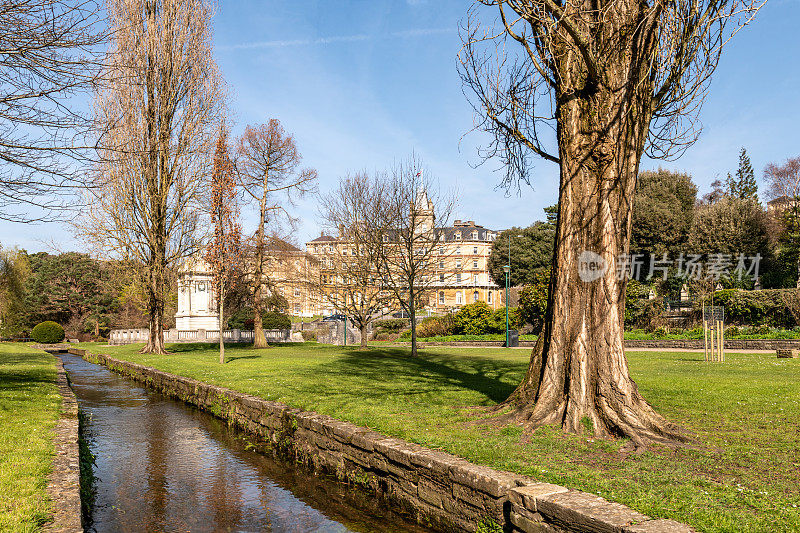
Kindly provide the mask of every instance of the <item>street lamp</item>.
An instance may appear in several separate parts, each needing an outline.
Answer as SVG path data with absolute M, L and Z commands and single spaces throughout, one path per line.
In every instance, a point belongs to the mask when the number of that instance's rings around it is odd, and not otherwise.
M 506 324 L 506 348 L 510 347 L 509 344 L 509 304 L 508 297 L 509 289 L 510 269 L 511 269 L 510 265 L 504 265 L 503 269 L 505 273 L 505 290 Z

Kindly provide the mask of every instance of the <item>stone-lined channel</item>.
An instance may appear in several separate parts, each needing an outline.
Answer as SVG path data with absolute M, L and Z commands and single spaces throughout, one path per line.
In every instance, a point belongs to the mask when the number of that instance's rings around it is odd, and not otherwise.
M 59 352 L 85 418 L 84 433 L 95 460 L 95 498 L 85 527 L 87 531 L 180 531 L 367 532 L 392 531 L 423 532 L 428 531 L 389 512 L 372 496 L 332 479 L 317 476 L 254 450 L 249 437 L 230 428 L 225 422 L 199 410 L 146 389 L 134 382 L 75 355 Z

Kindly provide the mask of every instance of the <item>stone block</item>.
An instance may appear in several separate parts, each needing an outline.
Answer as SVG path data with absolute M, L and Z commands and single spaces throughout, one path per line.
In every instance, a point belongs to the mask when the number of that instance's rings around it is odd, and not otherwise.
M 371 463 L 371 455 L 370 453 L 353 446 L 343 446 L 342 453 L 349 459 L 363 468 L 369 468 Z
M 407 467 L 411 467 L 411 462 L 410 458 L 414 451 L 410 444 L 399 439 L 389 437 L 378 441 L 374 442 L 374 450 L 384 456 L 388 459 L 396 463 L 401 464 Z
M 526 533 L 559 533 L 563 530 L 546 523 L 538 513 L 531 515 L 524 514 L 519 511 L 525 511 L 517 509 L 510 512 L 509 517 L 511 524 L 519 531 Z
M 470 487 L 458 484 L 453 484 L 452 488 L 453 492 L 453 495 L 456 499 L 469 504 L 481 510 L 485 514 L 486 510 L 485 505 L 484 495 L 480 492 Z
M 517 476 L 485 467 L 466 462 L 453 465 L 450 469 L 450 479 L 456 483 L 469 487 L 489 495 L 495 498 L 504 497 L 509 490 L 517 486 Z
M 353 436 L 358 432 L 363 431 L 363 428 L 347 422 L 336 421 L 332 421 L 325 424 L 326 430 L 329 429 L 332 433 L 333 437 L 343 443 L 350 443 Z
M 443 494 L 447 494 L 448 491 L 443 487 L 435 484 L 422 478 L 420 478 L 418 485 L 418 496 L 426 502 L 438 508 L 443 508 Z
M 536 499 L 542 497 L 560 493 L 567 492 L 567 488 L 558 485 L 547 483 L 536 483 L 529 485 L 511 489 L 508 493 L 509 500 L 514 504 L 525 508 L 531 511 L 537 511 L 536 503 Z
M 800 357 L 800 350 L 794 349 L 777 349 L 776 352 L 777 358 L 790 358 L 795 359 Z
M 376 441 L 386 438 L 385 436 L 377 432 L 368 430 L 359 432 L 353 435 L 350 443 L 354 446 L 366 451 L 372 452 L 374 449 L 374 445 Z
M 548 522 L 554 522 L 558 525 L 565 525 L 572 529 L 602 533 L 617 533 L 624 527 L 647 521 L 649 517 L 620 504 L 608 501 L 596 495 L 578 491 L 567 491 L 536 498 L 537 511 L 543 515 Z

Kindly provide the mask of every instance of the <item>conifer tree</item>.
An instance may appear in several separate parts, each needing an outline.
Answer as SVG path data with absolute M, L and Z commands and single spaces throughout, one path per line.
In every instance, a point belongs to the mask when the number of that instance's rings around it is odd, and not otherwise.
M 758 187 L 756 181 L 754 171 L 749 157 L 744 147 L 740 149 L 739 162 L 739 166 L 736 175 L 736 179 L 737 187 L 734 196 L 743 199 L 750 199 L 757 200 L 757 191 Z

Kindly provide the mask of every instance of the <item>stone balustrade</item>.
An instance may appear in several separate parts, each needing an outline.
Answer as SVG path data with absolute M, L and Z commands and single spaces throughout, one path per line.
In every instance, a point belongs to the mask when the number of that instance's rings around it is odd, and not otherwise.
M 219 330 L 184 330 L 170 329 L 164 331 L 164 341 L 169 343 L 190 342 L 215 342 L 219 340 Z M 143 328 L 136 329 L 112 329 L 109 336 L 109 345 L 121 345 L 135 343 L 147 342 L 149 337 L 149 329 Z M 238 343 L 253 343 L 254 332 L 249 330 L 232 329 L 223 331 L 225 342 Z M 291 337 L 291 330 L 273 329 L 275 330 L 264 330 L 264 334 L 268 342 L 289 342 Z

